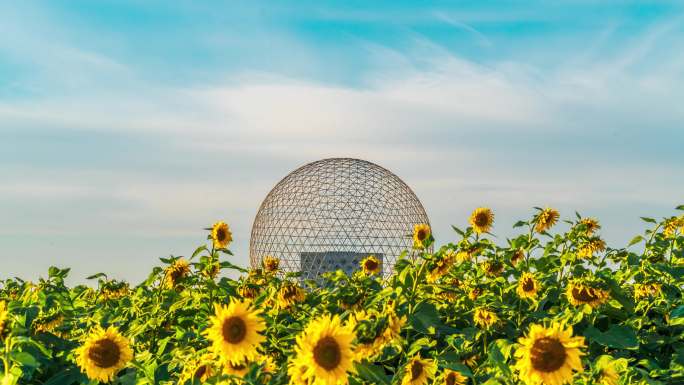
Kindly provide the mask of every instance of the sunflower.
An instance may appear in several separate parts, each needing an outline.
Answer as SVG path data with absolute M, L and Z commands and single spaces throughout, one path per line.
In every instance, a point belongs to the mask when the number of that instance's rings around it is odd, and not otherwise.
M 253 287 L 246 284 L 244 284 L 238 287 L 238 294 L 243 298 L 248 299 L 252 299 L 256 298 L 258 294 L 257 290 Z
M 498 316 L 493 312 L 485 308 L 480 307 L 475 309 L 474 316 L 473 316 L 475 324 L 482 328 L 489 329 L 493 325 L 499 321 Z
M 268 273 L 273 273 L 277 271 L 279 267 L 280 261 L 278 258 L 271 256 L 266 256 L 263 260 L 262 262 L 264 270 Z
M 494 215 L 491 209 L 483 207 L 481 207 L 474 210 L 469 218 L 469 222 L 476 234 L 486 233 L 490 231 L 494 221 Z
M 440 383 L 444 385 L 464 385 L 468 383 L 468 378 L 462 375 L 460 372 L 448 369 L 445 369 L 442 374 Z
M 383 311 L 383 312 L 388 318 L 388 326 L 385 330 L 383 334 L 384 338 L 390 343 L 398 342 L 401 338 L 401 331 L 407 320 L 407 316 L 399 316 L 396 311 L 396 302 L 392 301 L 388 301 Z
M 519 248 L 515 250 L 511 256 L 510 261 L 511 265 L 515 267 L 517 263 L 524 259 L 525 255 L 525 251 L 521 248 Z
M 466 357 L 462 358 L 461 362 L 469 367 L 469 368 L 474 369 L 477 365 L 477 361 L 479 360 L 479 356 L 477 354 L 473 354 Z
M 4 330 L 5 324 L 8 317 L 8 313 L 6 304 L 4 301 L 0 301 L 0 336 L 1 336 Z
M 518 282 L 518 285 L 516 291 L 518 295 L 522 298 L 528 298 L 532 299 L 536 297 L 539 290 L 539 284 L 536 280 L 533 274 L 526 272 L 522 274 L 522 275 Z
M 349 320 L 349 327 L 354 331 L 357 342 L 354 351 L 355 359 L 359 361 L 365 358 L 371 360 L 376 356 L 381 353 L 388 342 L 385 338 L 385 329 L 388 325 L 389 321 L 387 317 L 380 314 L 374 310 L 367 310 L 363 309 L 354 312 Z
M 301 376 L 301 380 L 312 385 L 346 385 L 348 381 L 348 372 L 354 372 L 353 362 L 354 356 L 352 349 L 352 343 L 355 337 L 353 330 L 347 325 L 342 325 L 339 316 L 323 316 L 310 322 L 302 333 L 296 339 L 295 353 L 297 363 L 306 367 L 306 371 Z
M 664 221 L 663 229 L 663 233 L 665 237 L 670 238 L 675 236 L 678 228 L 681 227 L 684 229 L 684 218 L 672 217 Z
M 215 315 L 210 318 L 211 326 L 204 332 L 212 342 L 213 351 L 224 360 L 237 365 L 247 360 L 252 360 L 257 357 L 257 349 L 266 338 L 260 334 L 265 328 L 265 324 L 260 315 L 260 310 L 252 309 L 250 300 L 238 301 L 233 299 L 227 307 L 223 305 L 215 305 Z
M 50 333 L 54 333 L 57 328 L 63 324 L 64 318 L 62 314 L 58 313 L 38 318 L 34 321 L 35 331 L 37 332 Z
M 283 309 L 288 308 L 297 303 L 305 301 L 306 294 L 304 290 L 295 283 L 289 282 L 285 282 L 278 292 L 278 306 Z
M 423 359 L 418 355 L 412 358 L 407 364 L 404 369 L 404 375 L 402 379 L 401 385 L 425 385 L 433 378 L 436 372 L 437 366 L 436 362 L 431 359 Z
M 190 269 L 189 265 L 187 261 L 181 258 L 176 260 L 170 265 L 165 269 L 164 284 L 165 288 L 174 288 L 178 283 L 181 280 L 185 277 L 190 273 Z
M 472 260 L 472 255 L 470 252 L 466 251 L 461 251 L 457 252 L 455 257 L 458 262 L 460 263 L 467 262 Z
M 257 361 L 261 366 L 262 364 L 262 372 L 267 373 L 273 374 L 274 373 L 278 370 L 278 368 L 275 361 L 273 357 L 269 355 L 262 355 Z
M 179 377 L 178 383 L 183 384 L 191 380 L 197 381 L 200 383 L 204 383 L 207 379 L 213 375 L 214 371 L 213 363 L 214 361 L 214 355 L 210 353 L 206 353 L 198 359 L 197 358 L 186 362 Z
M 560 216 L 559 212 L 557 210 L 547 207 L 540 212 L 534 219 L 535 225 L 535 231 L 541 233 L 546 231 L 550 229 L 558 220 Z
M 430 271 L 427 278 L 428 283 L 432 283 L 436 281 L 447 273 L 453 265 L 456 258 L 452 250 L 448 250 L 439 257 L 437 259 L 434 266 Z
M 649 297 L 654 297 L 658 295 L 661 291 L 661 285 L 656 283 L 648 283 L 644 284 L 634 284 L 634 295 L 636 300 Z
M 573 371 L 583 372 L 581 357 L 584 353 L 579 349 L 585 348 L 584 337 L 580 336 L 573 337 L 572 326 L 565 327 L 563 323 L 555 322 L 549 328 L 535 324 L 531 325 L 528 336 L 519 338 L 520 347 L 515 352 L 516 362 L 515 367 L 519 372 L 519 377 L 524 383 L 529 384 L 561 385 L 572 381 Z
M 594 288 L 580 283 L 572 282 L 567 286 L 566 295 L 570 303 L 575 306 L 580 306 L 588 303 L 591 307 L 596 308 L 607 301 L 610 296 L 608 292 L 598 288 Z
M 76 350 L 76 363 L 90 380 L 97 380 L 101 382 L 110 382 L 120 370 L 124 368 L 133 357 L 133 353 L 128 339 L 120 334 L 118 330 L 111 326 L 105 330 L 98 326 L 91 331 L 83 345 Z
M 478 287 L 474 288 L 473 288 L 469 291 L 468 296 L 472 301 L 476 300 L 479 296 L 483 294 L 483 290 L 480 288 L 476 288 Z
M 227 224 L 221 221 L 217 221 L 212 227 L 210 237 L 213 241 L 214 248 L 221 249 L 225 248 L 231 243 L 232 239 L 232 234 Z
M 367 275 L 372 275 L 379 274 L 381 270 L 380 262 L 374 255 L 370 255 L 361 261 L 361 265 L 363 272 Z
M 601 227 L 597 219 L 593 218 L 584 218 L 580 220 L 579 224 L 584 226 L 585 231 L 586 235 L 590 235 L 589 236 L 593 235 L 596 231 L 600 229 Z
M 218 260 L 214 261 L 213 261 L 206 265 L 202 273 L 204 276 L 213 280 L 217 277 L 220 271 L 220 265 L 218 261 Z
M 290 378 L 289 384 L 294 385 L 309 385 L 313 382 L 306 376 L 308 368 L 307 366 L 295 360 L 291 360 L 288 364 L 288 375 Z
M 236 363 L 228 361 L 223 364 L 223 374 L 239 377 L 243 377 L 248 371 L 251 364 L 250 362 L 246 362 Z
M 413 236 L 414 244 L 414 248 L 424 248 L 424 242 L 430 237 L 431 233 L 431 227 L 427 224 L 416 224 L 414 227 Z
M 595 253 L 599 253 L 605 251 L 606 247 L 606 243 L 601 239 L 597 237 L 592 237 L 592 238 L 583 243 L 579 248 L 578 253 L 579 258 L 591 258 Z
M 500 261 L 493 260 L 489 260 L 483 263 L 483 270 L 485 271 L 486 275 L 494 277 L 499 275 L 503 272 L 504 266 Z
M 618 385 L 620 377 L 618 370 L 619 365 L 617 360 L 615 360 L 610 356 L 605 355 L 598 358 L 596 363 L 596 367 L 598 370 L 598 383 L 601 385 Z

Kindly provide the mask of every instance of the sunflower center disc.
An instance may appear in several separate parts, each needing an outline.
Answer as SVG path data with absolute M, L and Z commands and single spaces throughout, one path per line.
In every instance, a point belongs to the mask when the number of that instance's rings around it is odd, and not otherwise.
M 582 302 L 591 302 L 597 299 L 597 298 L 591 291 L 591 289 L 587 288 L 573 288 L 572 290 L 572 294 L 575 299 Z
M 318 341 L 313 351 L 314 355 L 314 361 L 327 370 L 331 370 L 337 367 L 342 359 L 339 345 L 333 337 L 327 336 Z
M 378 264 L 374 261 L 372 260 L 370 260 L 366 262 L 366 266 L 367 270 L 372 271 L 376 270 L 378 268 Z
M 223 242 L 226 238 L 226 231 L 222 228 L 221 228 L 217 230 L 217 237 L 218 241 Z
M 477 214 L 474 221 L 476 225 L 482 227 L 488 224 L 489 220 L 487 215 L 483 213 Z
M 523 285 L 522 287 L 525 292 L 529 292 L 533 290 L 534 288 L 534 284 L 533 280 L 528 278 L 524 280 Z
M 411 366 L 410 371 L 411 369 L 411 380 L 413 381 L 418 379 L 421 375 L 423 371 L 423 364 L 417 361 L 414 361 Z
M 420 241 L 424 241 L 426 239 L 427 235 L 425 230 L 422 229 L 417 232 L 417 237 Z
M 452 372 L 447 375 L 446 382 L 445 380 L 446 385 L 455 385 L 456 383 L 455 373 Z
M 236 344 L 240 342 L 245 338 L 246 332 L 246 326 L 244 321 L 239 317 L 231 317 L 226 320 L 223 325 L 223 336 L 226 341 L 233 344 Z
M 530 351 L 531 362 L 534 369 L 544 372 L 552 372 L 557 370 L 562 367 L 566 359 L 566 354 L 565 347 L 555 338 L 544 337 L 535 341 Z
M 100 368 L 108 368 L 114 366 L 119 361 L 120 355 L 120 350 L 117 344 L 113 341 L 109 339 L 102 339 L 95 342 L 88 352 L 89 359 L 92 360 L 95 365 Z

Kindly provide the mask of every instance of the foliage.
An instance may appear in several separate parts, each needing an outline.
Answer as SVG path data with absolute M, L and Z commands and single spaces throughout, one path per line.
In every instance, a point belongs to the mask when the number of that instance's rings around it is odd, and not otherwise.
M 393 275 L 383 280 L 382 275 L 360 269 L 350 277 L 339 271 L 326 274 L 323 280 L 302 282 L 296 275 L 277 271 L 277 260 L 271 259 L 267 268 L 246 270 L 229 263 L 232 254 L 219 241 L 197 248 L 190 257 L 161 258 L 162 266 L 154 268 L 147 279 L 135 287 L 100 273 L 88 278 L 94 283 L 68 288 L 64 281 L 70 269 L 49 268 L 48 277 L 34 284 L 17 278 L 0 281 L 0 314 L 6 306 L 6 320 L 0 315 L 0 384 L 97 384 L 78 367 L 76 353 L 96 327 L 114 327 L 129 340 L 135 357 L 113 377 L 113 384 L 178 384 L 235 382 L 285 384 L 291 381 L 287 365 L 293 363 L 297 339 L 312 321 L 326 315 L 338 315 L 354 332 L 355 363 L 345 380 L 350 384 L 401 384 L 411 359 L 436 363 L 435 383 L 444 372 L 456 371 L 473 384 L 519 384 L 515 352 L 533 324 L 564 323 L 585 340 L 582 370 L 571 378 L 576 385 L 608 381 L 605 362 L 611 362 L 622 383 L 664 384 L 684 380 L 684 302 L 681 297 L 684 280 L 684 218 L 676 216 L 659 221 L 643 217 L 648 229 L 623 248 L 608 248 L 598 235 L 598 221 L 579 216 L 567 221 L 566 233 L 548 233 L 555 223 L 553 212 L 542 208 L 529 220 L 514 224 L 522 233 L 497 246 L 487 226 L 455 228 L 457 239 L 430 254 L 421 251 L 433 241 L 431 236 L 419 242 L 398 260 Z M 259 354 L 265 359 L 248 363 L 240 374 L 224 370 L 224 363 L 213 350 L 206 332 L 215 313 L 214 304 L 228 304 L 233 300 L 249 299 L 265 323 Z M 219 278 L 221 270 L 234 270 L 242 274 L 239 279 Z M 536 282 L 519 282 L 524 272 Z M 523 287 L 535 288 L 525 297 Z M 494 315 L 483 321 L 483 314 Z

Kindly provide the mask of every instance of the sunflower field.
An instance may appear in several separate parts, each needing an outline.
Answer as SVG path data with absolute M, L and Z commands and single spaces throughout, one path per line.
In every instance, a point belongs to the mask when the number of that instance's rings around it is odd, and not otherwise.
M 413 249 L 403 253 L 390 277 L 381 273 L 378 259 L 369 255 L 353 275 L 333 271 L 317 281 L 302 280 L 297 274 L 280 272 L 278 256 L 265 258 L 261 268 L 248 270 L 235 265 L 229 248 L 232 236 L 228 225 L 220 221 L 208 229 L 207 242 L 187 257 L 165 257 L 138 286 L 111 279 L 103 273 L 90 276 L 90 284 L 67 287 L 64 280 L 70 269 L 50 268 L 47 277 L 34 283 L 15 278 L 0 280 L 0 384 L 170 384 L 416 385 L 507 384 L 684 384 L 684 214 L 661 219 L 643 218 L 646 230 L 624 247 L 610 248 L 601 237 L 599 220 L 574 215 L 563 224 L 557 210 L 537 207 L 529 219 L 514 224 L 519 235 L 501 242 L 491 234 L 495 215 L 489 208 L 477 208 L 463 227 L 454 227 L 454 240 L 432 251 L 435 243 L 428 225 L 416 225 Z M 224 270 L 233 270 L 237 280 L 225 277 Z

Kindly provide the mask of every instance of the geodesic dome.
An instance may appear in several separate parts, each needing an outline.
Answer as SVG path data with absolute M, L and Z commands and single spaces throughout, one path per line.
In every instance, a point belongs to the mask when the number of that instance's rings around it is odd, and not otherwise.
M 302 278 L 316 278 L 323 272 L 341 269 L 348 273 L 359 268 L 360 261 L 368 255 L 374 255 L 381 261 L 381 268 L 384 276 L 391 274 L 396 259 L 405 250 L 411 250 L 413 243 L 412 236 L 414 224 L 430 222 L 421 203 L 411 189 L 398 177 L 389 171 L 371 162 L 348 158 L 332 158 L 317 161 L 303 166 L 290 173 L 273 188 L 260 206 L 252 228 L 250 244 L 250 262 L 253 267 L 258 267 L 265 256 L 279 257 L 284 272 L 302 272 Z

